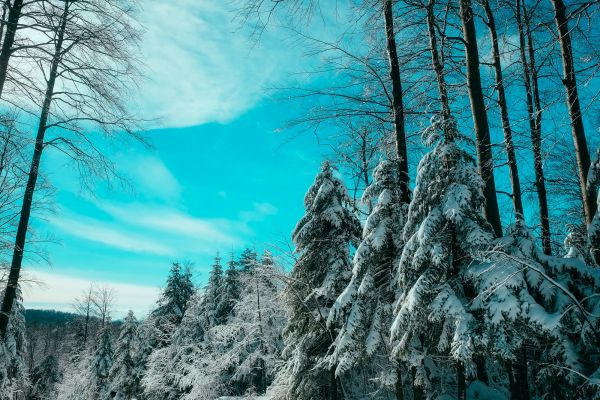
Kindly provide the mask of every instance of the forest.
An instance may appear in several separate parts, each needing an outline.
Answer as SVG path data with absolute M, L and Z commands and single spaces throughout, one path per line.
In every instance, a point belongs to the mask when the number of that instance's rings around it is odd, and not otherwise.
M 229 33 L 249 41 L 248 53 L 261 46 L 268 32 L 277 31 L 284 45 L 300 48 L 307 62 L 278 86 L 263 89 L 292 112 L 279 131 L 286 141 L 308 134 L 329 149 L 303 198 L 286 199 L 303 205 L 304 213 L 283 243 L 246 243 L 239 251 L 215 247 L 207 279 L 197 278 L 192 261 L 174 262 L 148 315 L 115 313 L 116 292 L 98 283 L 82 289 L 69 312 L 27 309 L 26 267 L 30 259 L 47 259 L 46 240 L 33 221 L 53 212 L 52 194 L 61 188 L 48 172 L 53 153 L 69 159 L 83 186 L 93 192 L 94 182 L 119 180 L 109 147 L 150 146 L 152 139 L 146 133 L 149 117 L 137 114 L 130 103 L 147 74 L 139 48 L 145 39 L 145 27 L 137 15 L 146 2 L 131 0 L 2 0 L 0 32 L 0 400 L 193 400 L 232 399 L 307 400 L 487 400 L 600 400 L 600 83 L 600 0 L 237 0 L 215 4 L 228 8 L 239 29 Z

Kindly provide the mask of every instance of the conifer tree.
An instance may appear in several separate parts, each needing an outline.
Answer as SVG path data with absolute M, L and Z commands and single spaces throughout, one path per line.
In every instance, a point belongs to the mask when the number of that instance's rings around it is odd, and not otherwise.
M 598 147 L 595 158 L 591 165 L 588 175 L 588 192 L 597 193 L 597 205 L 596 212 L 588 229 L 588 234 L 590 245 L 590 253 L 595 263 L 600 267 L 600 149 Z
M 108 396 L 110 384 L 109 376 L 114 360 L 114 356 L 112 346 L 112 341 L 110 328 L 110 324 L 108 324 L 102 328 L 99 334 L 96 350 L 95 350 L 91 360 L 89 387 L 87 388 L 89 391 L 91 400 L 101 400 Z
M 7 332 L 3 338 L 0 337 L 0 399 L 11 399 L 23 395 L 29 383 L 25 361 L 23 359 L 26 347 L 25 324 L 25 310 L 22 301 L 21 290 L 18 286 L 16 300 L 12 309 Z
M 257 265 L 257 252 L 249 248 L 245 248 L 239 258 L 238 263 L 242 272 L 248 272 Z
M 474 376 L 474 342 L 475 320 L 469 309 L 469 296 L 466 284 L 466 271 L 472 255 L 489 244 L 493 236 L 490 227 L 480 214 L 485 200 L 483 192 L 484 184 L 476 169 L 473 158 L 459 146 L 460 135 L 452 117 L 445 119 L 434 117 L 431 125 L 423 134 L 426 143 L 437 143 L 433 149 L 423 157 L 418 168 L 414 197 L 409 209 L 407 223 L 403 232 L 405 244 L 401 257 L 398 275 L 400 294 L 391 331 L 395 346 L 395 352 L 401 360 L 413 368 L 415 386 L 423 387 L 429 398 L 447 389 L 447 382 L 442 381 L 456 376 L 457 393 L 446 393 L 462 400 L 466 398 L 466 375 Z M 441 362 L 445 358 L 449 359 L 448 363 Z
M 227 264 L 227 269 L 224 274 L 222 295 L 218 307 L 217 313 L 222 320 L 226 320 L 232 313 L 235 303 L 239 300 L 240 292 L 240 273 L 237 269 L 233 254 Z
M 203 301 L 205 308 L 204 314 L 207 319 L 208 326 L 215 326 L 225 321 L 222 320 L 228 316 L 219 313 L 219 306 L 223 300 L 224 292 L 224 286 L 223 271 L 219 254 L 217 254 L 214 260 L 205 291 Z
M 30 400 L 44 400 L 56 398 L 56 386 L 60 379 L 60 373 L 57 359 L 52 354 L 43 359 L 43 361 L 32 370 L 30 374 L 31 388 L 30 386 L 28 398 Z
M 139 380 L 140 376 L 139 370 L 140 368 L 137 350 L 138 345 L 138 323 L 132 311 L 129 311 L 123 322 L 119 336 L 117 340 L 114 355 L 114 361 L 109 373 L 110 397 L 119 400 L 130 400 L 136 398 L 140 391 L 140 384 Z
M 349 284 L 338 298 L 329 315 L 328 324 L 341 323 L 341 328 L 335 343 L 335 349 L 330 362 L 337 365 L 336 374 L 340 375 L 360 365 L 367 366 L 377 365 L 375 375 L 370 379 L 376 379 L 380 386 L 390 385 L 387 389 L 395 389 L 395 384 L 399 383 L 398 368 L 389 363 L 389 331 L 395 290 L 392 282 L 396 272 L 402 245 L 401 233 L 406 219 L 407 206 L 400 202 L 401 196 L 398 169 L 391 161 L 383 160 L 373 172 L 373 183 L 364 192 L 362 201 L 376 204 L 366 221 L 363 231 L 362 241 L 354 254 L 352 278 Z M 402 390 L 400 383 L 398 390 Z
M 299 256 L 292 271 L 289 284 L 285 291 L 289 309 L 289 322 L 284 331 L 285 343 L 284 356 L 287 360 L 286 368 L 288 383 L 288 397 L 299 400 L 306 400 L 318 398 L 334 400 L 340 398 L 338 381 L 335 377 L 335 366 L 329 368 L 327 360 L 329 349 L 336 335 L 337 326 L 327 327 L 326 320 L 330 309 L 339 295 L 347 285 L 351 276 L 351 268 L 349 256 L 350 244 L 356 245 L 360 236 L 360 223 L 350 209 L 351 202 L 343 182 L 334 176 L 334 170 L 327 160 L 306 194 L 304 202 L 305 214 L 298 223 L 293 233 L 292 238 Z

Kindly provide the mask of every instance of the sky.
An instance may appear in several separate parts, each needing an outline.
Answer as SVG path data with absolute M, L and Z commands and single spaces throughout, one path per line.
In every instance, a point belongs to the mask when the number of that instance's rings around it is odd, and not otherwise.
M 131 186 L 107 188 L 101 184 L 91 193 L 85 189 L 72 165 L 59 154 L 46 152 L 42 164 L 55 188 L 53 213 L 33 220 L 37 233 L 53 237 L 44 247 L 50 262 L 29 258 L 25 270 L 24 302 L 28 308 L 51 308 L 70 311 L 74 298 L 92 283 L 109 286 L 116 290 L 115 315 L 120 316 L 130 308 L 142 316 L 151 309 L 166 278 L 172 262 L 194 262 L 195 283 L 202 285 L 206 280 L 213 257 L 218 251 L 225 257 L 246 247 L 254 247 L 259 251 L 289 239 L 291 231 L 303 212 L 303 198 L 324 156 L 324 150 L 311 135 L 302 135 L 290 141 L 296 133 L 281 129 L 294 111 L 289 102 L 281 102 L 270 88 L 285 83 L 288 76 L 302 67 L 303 51 L 281 39 L 276 27 L 269 28 L 257 43 L 241 31 L 233 13 L 218 0 L 168 2 L 147 0 L 140 18 L 146 29 L 142 50 L 148 77 L 140 84 L 140 97 L 132 102 L 144 118 L 152 119 L 145 134 L 152 145 L 151 149 L 135 143 L 111 150 L 110 157 Z

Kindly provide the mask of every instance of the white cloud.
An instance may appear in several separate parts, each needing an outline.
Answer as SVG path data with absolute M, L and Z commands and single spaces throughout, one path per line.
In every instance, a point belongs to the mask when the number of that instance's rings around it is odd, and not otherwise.
M 135 234 L 116 227 L 111 224 L 106 223 L 90 218 L 79 216 L 72 218 L 62 216 L 55 218 L 50 218 L 50 224 L 68 234 L 94 242 L 101 243 L 116 248 L 137 253 L 143 253 L 161 255 L 173 255 L 176 253 L 174 249 L 163 244 L 146 236 Z
M 122 156 L 119 162 L 119 169 L 123 171 L 131 181 L 135 183 L 136 190 L 140 192 L 146 197 L 154 197 L 166 200 L 179 199 L 182 191 L 182 187 L 176 178 L 160 158 L 156 156 L 150 155 L 127 154 L 126 158 Z
M 139 285 L 105 281 L 95 281 L 83 278 L 78 278 L 46 271 L 36 270 L 29 270 L 24 277 L 25 283 L 23 287 L 26 308 L 50 308 L 63 311 L 73 312 L 72 306 L 74 299 L 80 296 L 82 292 L 92 283 L 107 286 L 115 290 L 114 318 L 119 318 L 126 314 L 130 308 L 139 317 L 147 314 L 157 299 L 160 292 L 159 288 L 147 285 Z
M 284 74 L 283 63 L 291 63 L 289 47 L 273 40 L 265 40 L 257 47 L 241 32 L 227 3 L 220 0 L 182 0 L 175 2 L 166 2 L 158 0 L 144 1 L 144 8 L 141 19 L 147 30 L 142 48 L 149 77 L 142 87 L 142 107 L 148 118 L 161 118 L 161 123 L 166 126 L 180 127 L 212 122 L 227 122 L 252 107 L 264 94 L 263 90 L 266 83 L 273 83 L 276 78 Z

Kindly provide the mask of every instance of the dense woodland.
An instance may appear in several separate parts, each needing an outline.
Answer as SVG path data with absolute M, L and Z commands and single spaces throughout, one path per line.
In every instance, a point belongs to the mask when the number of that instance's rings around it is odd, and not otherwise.
M 72 159 L 85 182 L 111 179 L 114 166 L 102 150 L 107 142 L 143 141 L 143 121 L 129 111 L 128 101 L 142 72 L 137 52 L 144 30 L 136 20 L 137 3 L 127 0 L 3 0 L 0 63 L 0 232 L 2 264 L 0 326 L 0 399 L 214 399 L 231 397 L 297 400 L 408 399 L 600 399 L 600 181 L 599 0 L 337 0 L 235 1 L 241 34 L 258 46 L 266 29 L 282 28 L 314 63 L 275 91 L 299 111 L 283 130 L 312 132 L 333 149 L 304 196 L 304 213 L 291 234 L 292 251 L 264 244 L 265 251 L 216 256 L 207 283 L 195 287 L 190 265 L 174 263 L 156 305 L 148 315 L 113 320 L 114 293 L 107 287 L 92 286 L 75 300 L 73 314 L 25 312 L 21 293 L 23 257 L 45 257 L 29 220 L 51 207 L 47 194 L 52 191 L 41 162 L 46 151 L 60 151 Z M 321 25 L 336 27 L 323 37 Z

